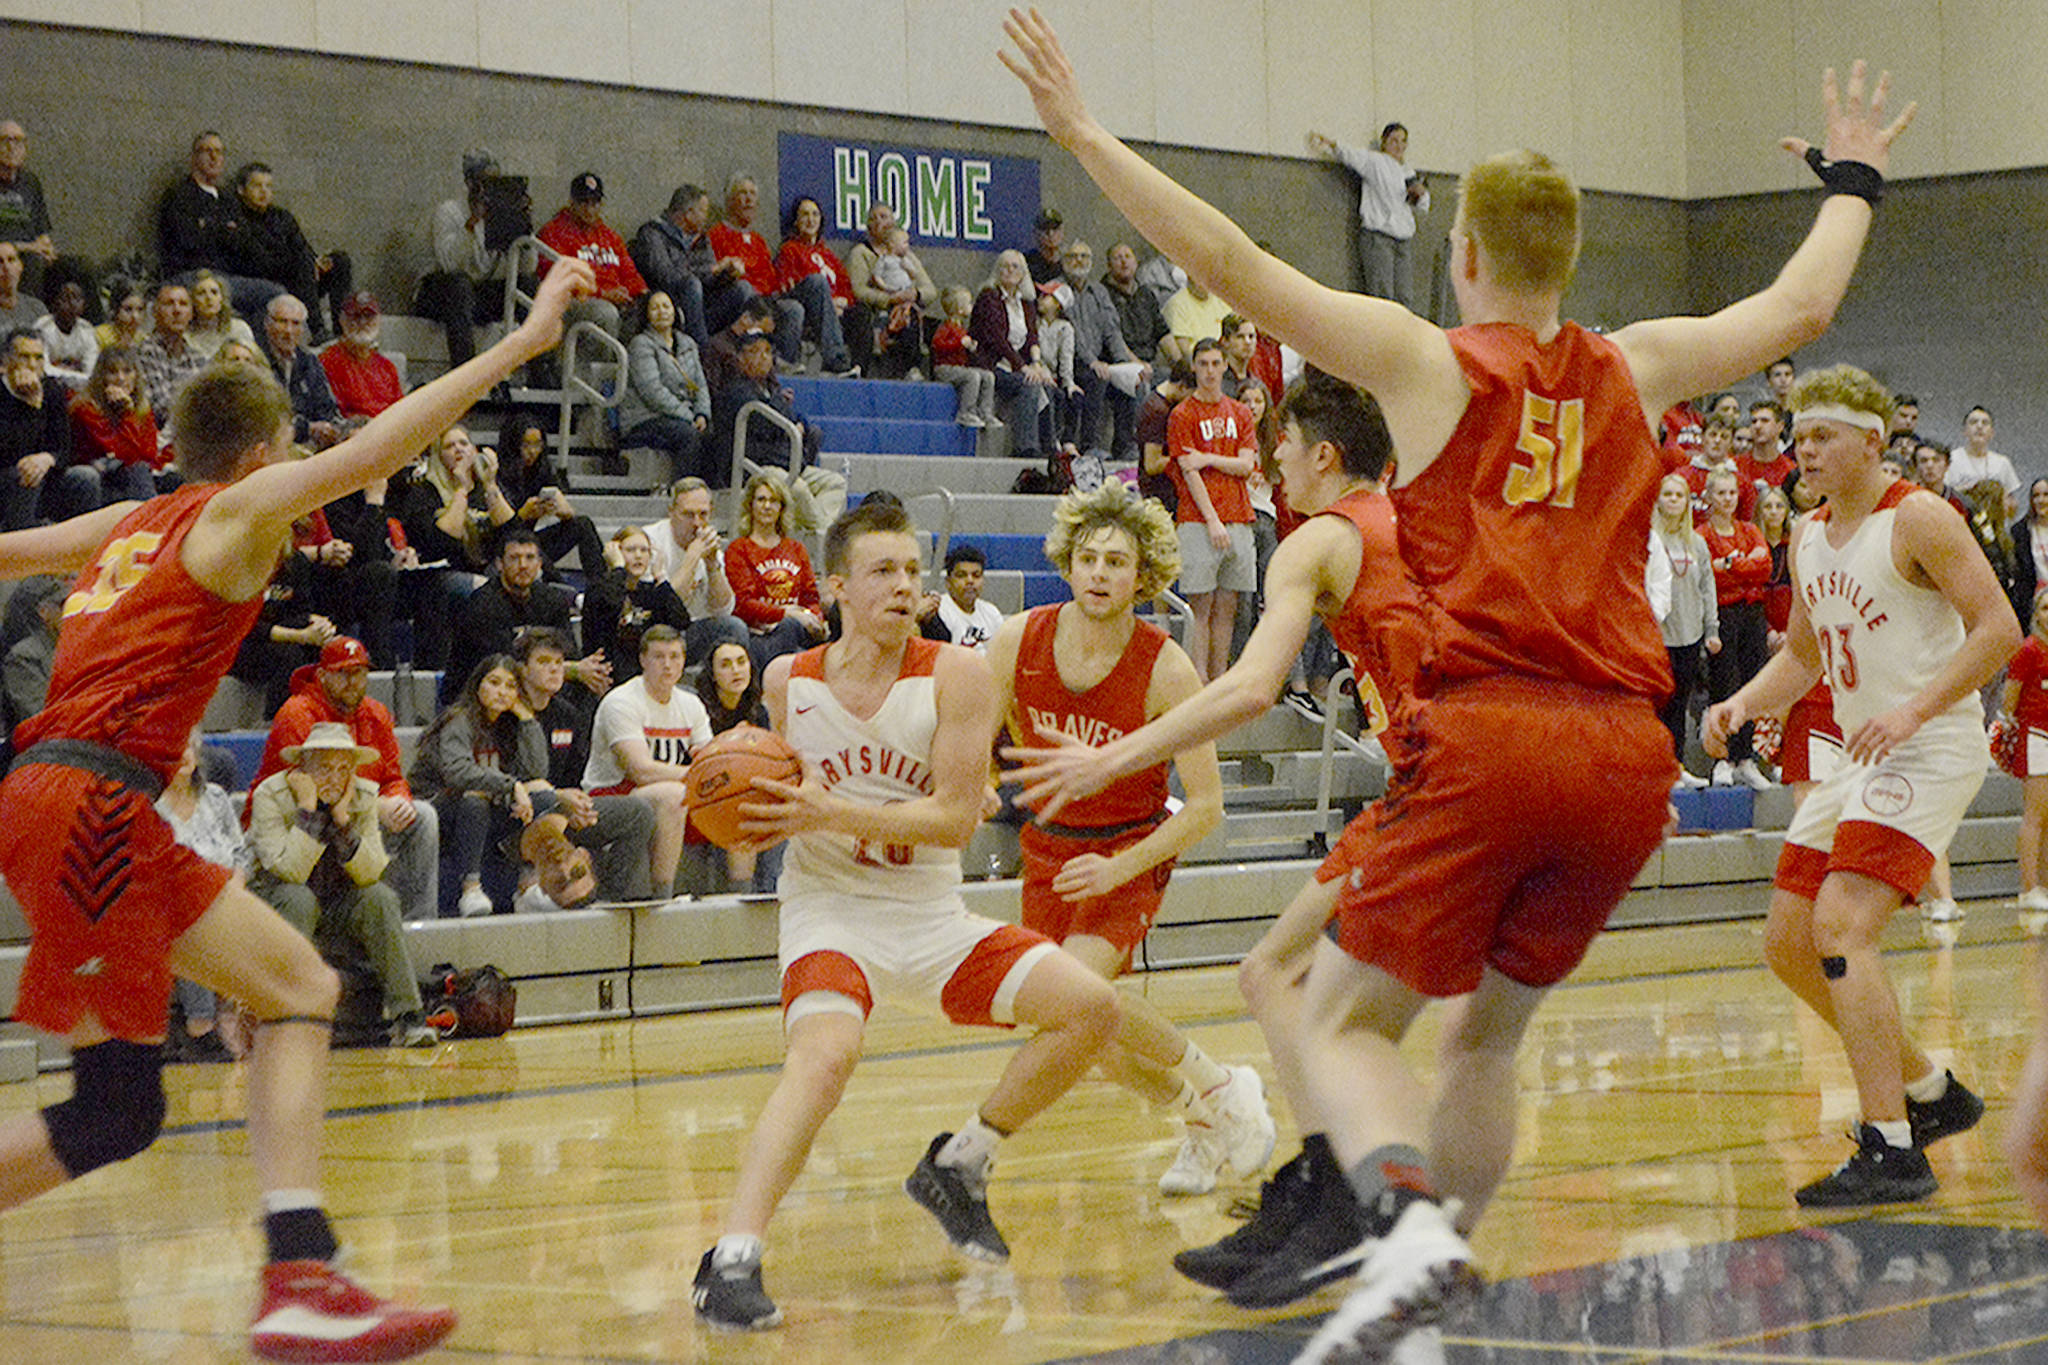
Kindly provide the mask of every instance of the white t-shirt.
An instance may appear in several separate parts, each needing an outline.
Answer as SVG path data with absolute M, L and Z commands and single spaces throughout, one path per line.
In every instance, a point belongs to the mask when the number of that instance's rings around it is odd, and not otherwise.
M 989 642 L 998 631 L 1004 618 L 1002 612 L 986 599 L 978 600 L 972 613 L 964 612 L 948 593 L 941 593 L 938 613 L 954 644 L 985 653 Z
M 679 765 L 688 763 L 691 754 L 712 737 L 710 720 L 704 704 L 695 693 L 681 687 L 673 689 L 666 704 L 656 703 L 649 693 L 644 677 L 636 677 L 612 689 L 599 703 L 593 723 L 592 745 L 583 776 L 583 788 L 594 791 L 627 785 L 630 781 L 613 747 L 621 739 L 638 738 L 645 741 L 655 761 Z
M 651 543 L 653 572 L 664 581 L 671 581 L 682 557 L 682 550 L 676 543 L 671 523 L 664 518 L 641 527 Z M 723 609 L 712 606 L 708 563 L 721 557 L 713 554 L 700 561 L 697 571 L 687 590 L 678 592 L 693 622 L 731 613 L 732 604 L 729 600 Z
M 1981 460 L 1973 456 L 1961 445 L 1952 450 L 1946 483 L 1950 490 L 1960 494 L 1976 483 L 1986 479 L 1996 480 L 2005 490 L 2009 499 L 2017 499 L 2022 485 L 2008 456 L 1989 450 Z

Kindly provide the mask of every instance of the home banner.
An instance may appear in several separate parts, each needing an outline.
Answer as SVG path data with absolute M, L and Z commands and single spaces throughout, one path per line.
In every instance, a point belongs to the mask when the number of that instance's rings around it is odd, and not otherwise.
M 891 204 L 915 246 L 942 246 L 992 251 L 1029 245 L 1040 204 L 1040 166 L 1035 160 L 947 149 L 837 139 L 785 132 L 779 135 L 779 187 L 784 209 L 799 196 L 810 195 L 822 206 L 826 237 L 855 238 L 864 235 L 868 209 L 877 199 Z

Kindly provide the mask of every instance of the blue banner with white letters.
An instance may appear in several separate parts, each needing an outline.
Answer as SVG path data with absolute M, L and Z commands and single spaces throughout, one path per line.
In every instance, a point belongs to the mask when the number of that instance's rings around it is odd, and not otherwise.
M 863 237 L 869 206 L 878 199 L 890 203 L 915 246 L 939 246 L 992 251 L 1029 247 L 1040 202 L 1040 166 L 1035 160 L 956 150 L 829 138 L 786 132 L 779 135 L 778 184 L 784 212 L 800 195 L 815 198 L 823 211 L 825 238 Z

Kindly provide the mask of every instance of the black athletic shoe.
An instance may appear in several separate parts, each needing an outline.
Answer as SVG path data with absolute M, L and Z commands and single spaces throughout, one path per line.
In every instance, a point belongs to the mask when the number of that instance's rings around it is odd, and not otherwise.
M 692 1299 L 697 1314 L 714 1328 L 728 1331 L 761 1330 L 778 1326 L 782 1320 L 782 1313 L 763 1289 L 761 1264 L 758 1259 L 720 1267 L 714 1266 L 715 1247 L 705 1252 L 693 1282 Z
M 1377 1241 L 1350 1185 L 1326 1147 L 1307 1154 L 1310 1168 L 1303 1211 L 1277 1248 L 1263 1256 L 1228 1285 L 1225 1296 L 1237 1307 L 1266 1308 L 1292 1303 L 1331 1283 L 1353 1276 Z
M 1006 1262 L 1011 1252 L 989 1215 L 983 1182 L 970 1179 L 962 1170 L 937 1164 L 937 1155 L 951 1138 L 952 1133 L 939 1133 L 904 1185 L 907 1194 L 934 1216 L 957 1251 L 976 1259 L 991 1262 Z
M 1273 1177 L 1263 1183 L 1248 1222 L 1212 1245 L 1184 1250 L 1172 1258 L 1175 1269 L 1186 1277 L 1209 1288 L 1224 1290 L 1283 1247 L 1297 1225 L 1311 1212 L 1316 1200 L 1316 1165 L 1311 1156 L 1310 1144 L 1327 1142 L 1319 1133 L 1305 1140 L 1303 1151 L 1279 1168 Z
M 1801 1207 L 1854 1207 L 1917 1201 L 1933 1194 L 1939 1186 L 1920 1147 L 1899 1148 L 1890 1146 L 1874 1126 L 1865 1122 L 1858 1130 L 1858 1150 L 1835 1172 L 1798 1190 L 1795 1197 Z
M 1969 1130 L 1979 1122 L 1985 1110 L 1984 1102 L 1956 1079 L 1952 1072 L 1946 1072 L 1947 1089 L 1938 1100 L 1922 1102 L 1907 1098 L 1906 1108 L 1914 1145 L 1923 1149 L 1934 1142 Z

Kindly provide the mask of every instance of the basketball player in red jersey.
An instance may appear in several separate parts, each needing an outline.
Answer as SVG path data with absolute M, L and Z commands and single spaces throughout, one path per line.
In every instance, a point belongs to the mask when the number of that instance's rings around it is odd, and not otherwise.
M 1136 618 L 1135 603 L 1157 597 L 1174 579 L 1180 560 L 1174 521 L 1158 502 L 1137 497 L 1119 480 L 1090 493 L 1069 493 L 1059 500 L 1045 555 L 1070 585 L 1074 599 L 1008 618 L 991 643 L 989 659 L 1005 724 L 1016 743 L 1033 746 L 1058 735 L 1098 744 L 1135 730 L 1200 690 L 1193 663 L 1165 632 Z M 1213 830 L 1222 818 L 1221 780 L 1213 743 L 1204 742 L 1179 751 L 1170 759 L 1182 782 L 1186 803 L 1168 813 L 1168 762 L 1162 760 L 1066 807 L 1059 823 L 1033 823 L 1023 828 L 1022 923 L 1050 938 L 1106 980 L 1124 974 L 1159 910 L 1174 860 Z M 1276 1134 L 1255 1068 L 1220 1065 L 1187 1039 L 1141 996 L 1119 991 L 1120 1029 L 1104 1066 L 1115 1079 L 1184 1120 L 1183 1145 L 1158 1184 L 1164 1195 L 1202 1194 L 1214 1189 L 1221 1167 L 1250 1176 L 1270 1159 Z
M 1376 394 L 1401 457 L 1393 488 L 1403 558 L 1427 596 L 1435 643 L 1418 688 L 1431 700 L 1419 723 L 1418 777 L 1370 837 L 1373 877 L 1340 905 L 1334 939 L 1316 944 L 1304 996 L 1301 1057 L 1306 1119 L 1324 1130 L 1357 1195 L 1365 1231 L 1359 1286 L 1309 1343 L 1302 1360 L 1386 1353 L 1410 1331 L 1435 1322 L 1477 1291 L 1471 1252 L 1437 1194 L 1456 1177 L 1425 1158 L 1432 1122 L 1490 1134 L 1504 1161 L 1513 1137 L 1513 1052 L 1545 991 L 1573 969 L 1660 838 L 1675 761 L 1654 710 L 1672 684 L 1643 584 L 1649 520 L 1663 465 L 1652 443 L 1653 417 L 1687 395 L 1715 389 L 1814 339 L 1833 316 L 1866 238 L 1890 146 L 1912 115 L 1884 124 L 1885 77 L 1867 104 L 1860 63 L 1843 102 L 1829 73 L 1825 149 L 1791 139 L 1830 189 L 1809 236 L 1770 287 L 1709 317 L 1651 320 L 1602 338 L 1559 318 L 1579 246 L 1577 189 L 1557 166 L 1534 152 L 1504 155 L 1475 165 L 1463 179 L 1450 273 L 1466 327 L 1448 333 L 1394 304 L 1328 289 L 1257 248 L 1240 229 L 1116 140 L 1089 115 L 1066 57 L 1042 16 L 1011 11 L 1004 61 L 1025 84 L 1046 127 L 1155 246 L 1320 368 Z M 1433 1108 L 1396 1045 L 1428 997 L 1469 995 L 1464 1011 L 1481 1050 L 1496 1059 L 1491 1082 Z M 1522 800 L 1532 778 L 1544 782 L 1542 801 Z
M 0 1125 L 0 1206 L 12 1206 L 150 1146 L 166 1112 L 159 1057 L 173 972 L 243 1002 L 258 1022 L 249 1061 L 249 1142 L 263 1196 L 268 1256 L 251 1344 L 258 1357 L 296 1361 L 398 1361 L 430 1348 L 455 1326 L 452 1310 L 400 1308 L 357 1287 L 331 1264 L 339 1248 L 316 1191 L 326 1065 L 338 980 L 307 940 L 246 889 L 238 875 L 185 851 L 152 804 L 257 613 L 295 521 L 338 497 L 395 473 L 499 380 L 558 342 L 565 305 L 593 289 L 588 267 L 571 261 L 547 279 L 526 322 L 492 349 L 393 405 L 344 444 L 292 461 L 290 403 L 264 367 L 219 366 L 193 379 L 176 400 L 183 489 L 139 505 L 123 504 L 55 526 L 0 536 L 0 575 L 83 571 L 66 603 L 47 707 L 16 731 L 17 755 L 0 790 L 0 868 L 34 931 L 16 1014 L 72 1045 L 73 1098 Z

